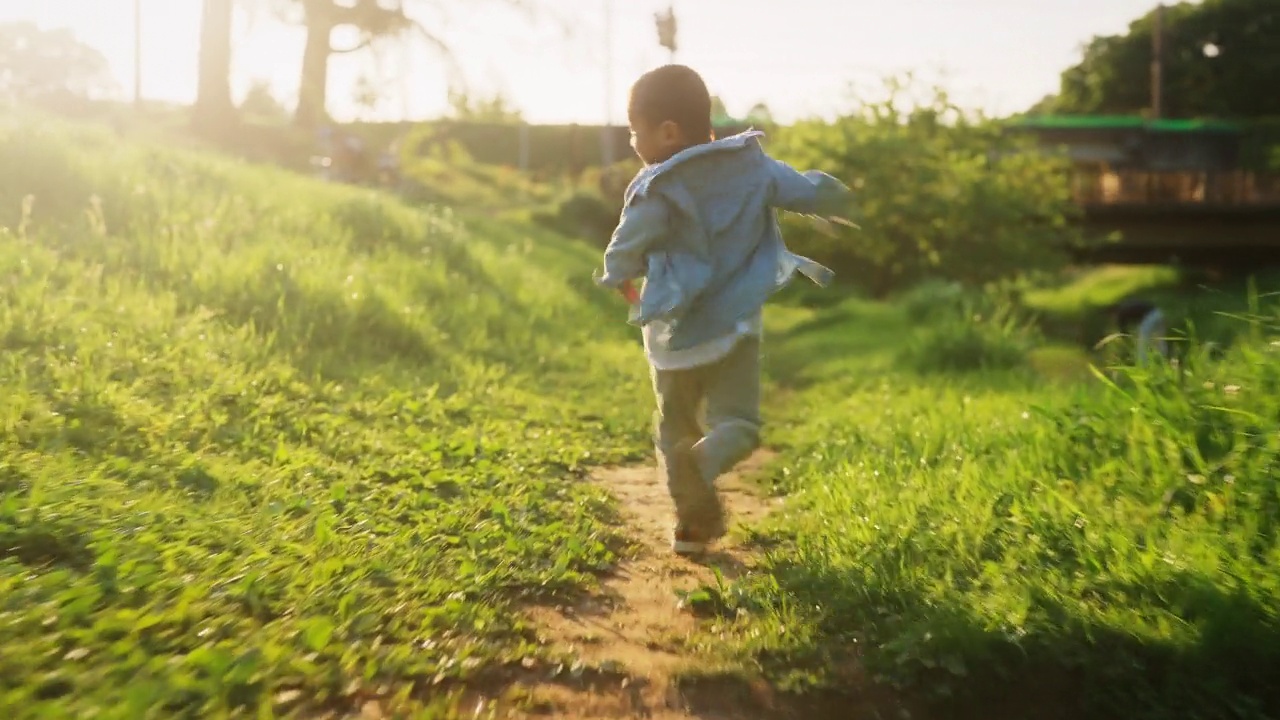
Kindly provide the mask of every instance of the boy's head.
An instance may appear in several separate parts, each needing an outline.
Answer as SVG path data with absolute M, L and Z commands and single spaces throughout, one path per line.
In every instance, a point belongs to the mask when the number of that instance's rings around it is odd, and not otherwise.
M 690 68 L 680 65 L 667 65 L 643 74 L 631 88 L 628 109 L 628 118 L 632 135 L 632 146 L 641 160 L 647 164 L 661 163 L 683 149 L 710 141 L 712 137 L 710 95 L 702 78 Z

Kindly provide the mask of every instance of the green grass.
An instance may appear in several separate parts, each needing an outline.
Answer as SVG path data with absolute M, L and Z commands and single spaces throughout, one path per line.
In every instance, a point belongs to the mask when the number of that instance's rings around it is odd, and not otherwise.
M 1036 316 L 1038 324 L 1050 338 L 1084 347 L 1092 346 L 1115 331 L 1105 311 L 1106 306 L 1129 297 L 1142 297 L 1158 304 L 1169 318 L 1171 334 L 1180 340 L 1210 339 L 1222 345 L 1230 344 L 1244 326 L 1233 317 L 1246 311 L 1251 286 L 1263 294 L 1280 291 L 1280 274 L 1271 268 L 1256 275 L 1216 277 L 1189 269 L 1181 270 L 1165 266 L 1103 266 L 1095 268 L 1081 268 L 1064 274 L 1056 282 L 1027 289 L 1022 298 L 1022 307 Z
M 754 538 L 768 551 L 760 572 L 710 592 L 729 608 L 730 654 L 746 653 L 781 683 L 841 687 L 867 678 L 937 702 L 935 710 L 1007 717 L 1274 717 L 1280 713 L 1280 617 L 1280 304 L 1271 298 L 1238 323 L 1240 339 L 1221 360 L 1192 351 L 1178 369 L 1121 370 L 1086 382 L 1050 382 L 1025 368 L 924 373 L 890 359 L 954 318 L 908 323 L 906 303 L 884 307 L 849 301 L 819 311 L 790 308 L 774 317 L 770 368 L 776 384 L 803 387 L 771 415 L 771 439 L 785 450 L 771 478 L 790 501 Z M 868 668 L 858 681 L 842 672 L 847 667 Z
M 121 141 L 108 132 L 16 121 L 0 133 L 0 395 L 0 704 L 10 717 L 281 716 L 347 709 L 374 695 L 399 717 L 423 710 L 442 686 L 542 652 L 511 610 L 519 602 L 572 594 L 614 561 L 619 542 L 606 496 L 578 479 L 588 465 L 634 458 L 644 449 L 647 412 L 643 363 L 619 307 L 590 285 L 594 251 L 534 230 L 456 216 L 446 209 L 414 210 L 384 197 L 207 156 Z
M 1058 286 L 1037 288 L 1026 293 L 1026 304 L 1035 310 L 1055 315 L 1078 315 L 1119 301 L 1130 295 L 1155 292 L 1175 285 L 1179 279 L 1176 269 L 1165 266 L 1104 266 L 1079 271 Z
M 619 303 L 590 282 L 598 251 L 524 224 L 432 207 L 416 209 L 384 196 L 82 128 L 14 119 L 0 133 L 0 499 L 0 704 L 10 718 L 300 716 L 349 712 L 373 696 L 395 717 L 437 717 L 445 690 L 546 652 L 514 611 L 523 603 L 570 597 L 616 560 L 621 541 L 608 497 L 581 480 L 588 466 L 646 457 L 650 400 L 638 341 Z M 767 482 L 792 498 L 764 527 L 746 530 L 765 552 L 756 571 L 696 592 L 715 613 L 688 645 L 701 667 L 764 673 L 784 687 L 890 685 L 941 710 L 1013 717 L 1272 717 L 1279 716 L 1280 608 L 1280 318 L 1275 297 L 1250 298 L 1242 284 L 1199 288 L 1164 270 L 1100 269 L 1025 294 L 1021 307 L 935 285 L 880 304 L 846 291 L 791 290 L 767 312 L 768 440 L 783 452 Z M 1092 310 L 1133 292 L 1154 294 L 1202 338 L 1224 341 L 1223 354 L 1189 350 L 1176 368 L 1089 372 Z M 1275 278 L 1260 278 L 1258 292 L 1275 292 Z

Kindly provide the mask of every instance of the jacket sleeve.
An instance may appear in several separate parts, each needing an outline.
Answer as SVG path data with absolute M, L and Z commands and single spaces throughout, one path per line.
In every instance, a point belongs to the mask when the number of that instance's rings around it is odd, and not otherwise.
M 801 214 L 845 218 L 852 212 L 852 192 L 836 178 L 820 171 L 799 172 L 784 162 L 768 157 L 769 168 L 772 184 L 772 203 L 774 207 Z
M 669 215 L 664 201 L 656 197 L 638 199 L 624 208 L 618 224 L 604 253 L 604 274 L 596 278 L 596 282 L 604 287 L 617 288 L 627 281 L 645 276 L 647 265 L 646 256 L 655 243 L 666 235 L 668 229 Z

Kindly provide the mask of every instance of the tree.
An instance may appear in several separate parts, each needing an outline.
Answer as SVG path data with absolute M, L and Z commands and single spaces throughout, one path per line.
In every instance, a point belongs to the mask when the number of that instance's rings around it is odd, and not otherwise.
M 1272 0 L 1207 0 L 1199 5 L 1185 2 L 1165 7 L 1163 43 L 1163 114 L 1172 117 L 1220 116 L 1245 118 L 1280 115 L 1280 94 L 1275 89 L 1275 79 L 1280 76 L 1280 4 Z M 1060 93 L 1050 101 L 1040 103 L 1040 109 L 1054 112 L 1092 114 L 1137 114 L 1149 111 L 1151 103 L 1151 69 L 1155 16 L 1154 11 L 1134 21 L 1125 35 L 1096 37 L 1085 47 L 1081 62 L 1062 73 Z
M 0 23 L 0 97 L 12 100 L 36 102 L 61 100 L 69 97 L 79 99 L 94 99 L 111 94 L 115 89 L 105 57 L 97 50 L 81 43 L 65 29 L 43 31 L 30 22 Z
M 366 113 L 372 114 L 383 99 L 383 93 L 378 83 L 368 75 L 362 75 L 357 81 L 351 97 L 356 106 Z
M 322 121 L 326 114 L 329 62 L 331 55 L 354 52 L 366 48 L 379 39 L 400 34 L 411 26 L 401 2 L 385 2 L 381 0 L 355 0 L 349 3 L 336 0 L 290 0 L 292 6 L 301 13 L 300 20 L 306 30 L 306 36 L 295 121 L 298 126 L 314 127 Z M 354 46 L 336 49 L 333 44 L 333 32 L 342 26 L 357 29 L 360 39 Z
M 522 122 L 522 113 L 510 105 L 504 94 L 498 93 L 486 98 L 475 98 L 463 90 L 454 89 L 449 92 L 449 101 L 453 117 L 460 120 L 489 123 L 509 124 Z
M 771 142 L 772 153 L 796 166 L 829 172 L 855 189 L 855 221 L 862 229 L 835 239 L 813 229 L 808 219 L 787 217 L 788 241 L 799 252 L 825 262 L 843 278 L 860 284 L 878 296 L 933 277 L 977 285 L 1059 265 L 1064 247 L 1076 241 L 1069 219 L 1074 213 L 1065 159 L 1038 152 L 1030 138 L 1003 132 L 1001 125 L 956 107 L 941 90 L 935 89 L 932 100 L 917 104 L 907 100 L 916 88 L 891 82 L 889 99 L 878 103 L 863 102 L 832 122 L 819 119 L 799 121 Z
M 194 109 L 193 120 L 197 126 L 208 128 L 218 127 L 234 117 L 234 108 L 231 97 L 230 80 L 232 57 L 232 28 L 233 0 L 204 0 L 199 56 L 197 97 Z
M 747 112 L 747 120 L 752 123 L 762 125 L 772 125 L 774 121 L 771 110 L 764 102 L 758 102 Z
M 730 119 L 728 112 L 724 103 L 720 97 L 716 95 L 711 95 L 711 114 L 713 121 L 722 121 Z
M 286 18 L 305 25 L 306 35 L 298 103 L 295 113 L 295 123 L 302 127 L 315 127 L 325 118 L 328 89 L 328 62 L 332 55 L 357 52 L 375 46 L 378 42 L 414 39 L 424 42 L 451 64 L 453 60 L 451 49 L 442 36 L 430 29 L 418 16 L 429 9 L 441 10 L 450 4 L 442 0 L 275 0 L 285 11 Z M 358 39 L 347 47 L 335 47 L 333 43 L 334 32 L 341 28 L 353 30 Z M 539 0 L 491 0 L 511 7 L 530 10 Z M 410 15 L 410 6 L 416 11 Z

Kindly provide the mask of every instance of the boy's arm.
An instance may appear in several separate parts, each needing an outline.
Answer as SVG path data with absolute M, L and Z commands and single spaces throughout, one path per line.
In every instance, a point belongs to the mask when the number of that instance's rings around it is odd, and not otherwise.
M 667 233 L 668 215 L 664 202 L 657 198 L 642 198 L 623 209 L 619 222 L 604 253 L 604 273 L 595 281 L 602 286 L 621 290 L 625 294 L 633 281 L 644 276 L 647 270 L 646 256 L 653 244 Z
M 825 173 L 818 171 L 799 172 L 784 162 L 769 157 L 773 191 L 773 205 L 778 208 L 802 214 L 847 219 L 852 212 L 852 192 L 839 180 Z

